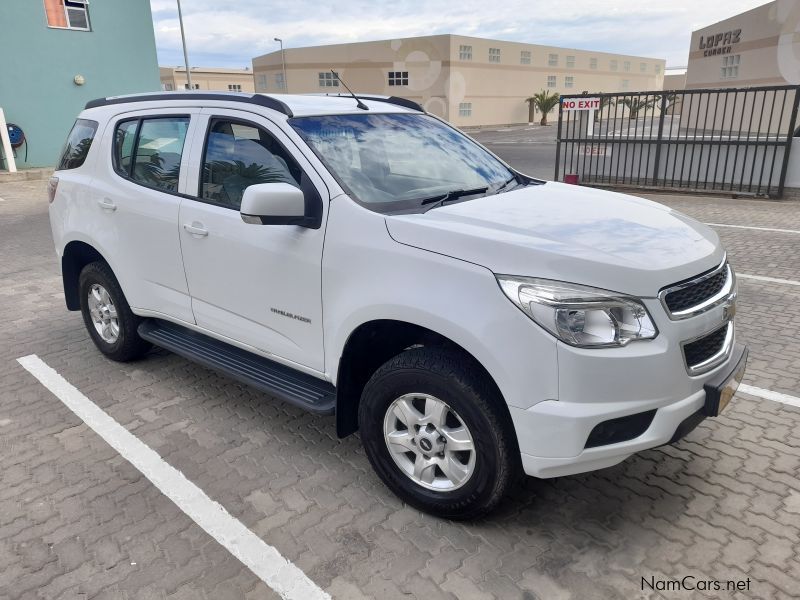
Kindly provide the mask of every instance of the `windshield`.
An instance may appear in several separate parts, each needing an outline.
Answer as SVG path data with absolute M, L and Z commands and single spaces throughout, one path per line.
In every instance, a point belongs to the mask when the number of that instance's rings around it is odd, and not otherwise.
M 424 201 L 452 192 L 452 198 L 462 197 L 456 192 L 477 190 L 493 193 L 515 176 L 512 171 L 471 139 L 436 119 L 423 114 L 356 114 L 348 115 L 301 117 L 290 119 L 289 123 L 304 139 L 331 172 L 356 200 L 375 210 L 386 212 L 420 207 Z

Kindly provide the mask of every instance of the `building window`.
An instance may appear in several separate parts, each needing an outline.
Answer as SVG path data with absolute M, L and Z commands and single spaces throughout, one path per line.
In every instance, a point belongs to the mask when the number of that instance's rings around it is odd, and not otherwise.
M 566 58 L 566 64 L 567 68 L 574 68 L 575 66 L 575 56 L 569 56 L 569 54 Z
M 574 77 L 570 76 L 566 76 L 565 79 L 565 88 L 573 88 L 574 86 Z
M 552 53 L 548 55 L 548 66 L 558 66 L 559 59 L 559 55 Z
M 88 0 L 44 0 L 44 3 L 48 27 L 70 29 L 85 31 L 91 31 L 88 7 Z
M 548 75 L 547 78 L 547 87 L 550 88 L 554 88 L 557 86 L 556 77 L 555 75 Z
M 738 78 L 740 59 L 740 55 L 732 55 L 730 56 L 724 56 L 722 61 L 721 74 L 721 79 L 733 79 Z
M 594 58 L 590 58 L 590 69 L 595 70 L 598 68 L 598 59 L 593 57 Z
M 647 64 L 643 62 L 641 63 L 640 64 L 640 72 L 646 72 L 647 68 Z
M 489 48 L 489 62 L 494 63 L 500 63 L 501 61 L 500 52 L 500 48 Z
M 459 117 L 471 117 L 472 113 L 472 102 L 463 102 L 459 104 Z
M 407 70 L 402 72 L 388 72 L 388 86 L 407 86 L 409 83 L 408 74 Z
M 661 73 L 661 65 L 657 64 L 655 66 L 655 72 L 657 75 Z
M 616 60 L 611 60 L 610 63 L 610 70 L 613 71 L 617 71 L 618 69 L 618 61 Z
M 241 84 L 228 84 L 228 91 L 237 92 L 241 92 L 242 88 Z
M 338 73 L 334 73 L 330 71 L 325 72 L 318 72 L 318 79 L 319 87 L 339 87 Z
M 629 61 L 624 61 L 623 66 L 624 71 L 629 72 L 631 69 L 631 62 Z
M 460 45 L 459 52 L 459 60 L 470 61 L 472 60 L 472 45 Z
M 520 64 L 524 64 L 529 65 L 531 64 L 531 52 L 529 51 L 521 51 L 520 54 Z
M 268 87 L 268 78 L 266 74 L 261 73 L 256 76 L 256 91 L 266 91 Z
M 200 86 L 198 85 L 200 84 L 194 84 L 190 87 L 191 86 L 187 83 L 185 84 L 184 85 L 184 89 L 187 90 L 193 89 L 198 90 Z
M 628 90 L 630 86 L 630 81 L 627 79 L 623 79 L 621 83 L 621 86 L 622 90 Z
M 277 89 L 281 90 L 285 89 L 285 80 L 283 71 L 275 74 L 275 81 Z
M 162 85 L 162 89 L 165 91 L 173 91 L 174 89 L 174 87 L 172 83 L 163 83 Z

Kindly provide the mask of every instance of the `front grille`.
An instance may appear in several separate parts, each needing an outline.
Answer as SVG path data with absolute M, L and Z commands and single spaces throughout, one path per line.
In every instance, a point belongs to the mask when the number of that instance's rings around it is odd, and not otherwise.
M 727 333 L 728 325 L 727 323 L 711 333 L 683 346 L 685 360 L 688 367 L 694 367 L 715 355 L 723 348 Z
M 698 305 L 717 294 L 722 290 L 725 285 L 727 278 L 728 270 L 724 268 L 715 274 L 670 292 L 665 295 L 664 300 L 666 305 L 670 312 L 675 313 Z

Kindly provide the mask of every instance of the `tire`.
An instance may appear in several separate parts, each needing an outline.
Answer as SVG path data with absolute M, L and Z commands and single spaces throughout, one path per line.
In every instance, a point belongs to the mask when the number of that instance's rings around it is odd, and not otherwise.
M 139 337 L 137 329 L 142 319 L 133 314 L 118 282 L 109 266 L 104 262 L 98 261 L 86 265 L 82 270 L 79 277 L 79 290 L 81 311 L 86 328 L 96 347 L 107 357 L 118 362 L 127 362 L 141 357 L 150 349 L 151 344 Z M 113 311 L 108 312 L 109 306 L 114 308 L 116 316 L 116 327 L 109 326 L 104 332 L 99 331 L 95 321 L 98 313 L 103 315 L 104 322 L 113 323 Z M 111 304 L 105 301 L 106 295 Z M 90 293 L 97 301 L 90 298 Z M 106 307 L 98 309 L 98 305 Z M 101 290 L 100 295 L 95 294 Z
M 405 351 L 389 360 L 374 373 L 364 388 L 359 407 L 359 423 L 361 438 L 367 455 L 376 473 L 395 494 L 410 505 L 439 517 L 455 520 L 470 520 L 486 515 L 496 507 L 520 471 L 520 457 L 513 428 L 503 400 L 496 389 L 474 364 L 470 357 L 443 349 L 419 347 Z M 446 404 L 444 421 L 429 437 L 430 426 L 418 423 L 408 427 L 404 421 L 412 421 L 430 409 L 435 413 L 442 408 L 435 401 Z M 456 448 L 464 447 L 467 437 L 471 438 L 472 452 L 452 452 Z M 460 477 L 469 472 L 464 480 L 455 484 L 441 466 Z M 437 464 L 415 473 L 421 451 L 425 460 L 419 465 Z M 387 439 L 399 440 L 391 451 Z M 440 444 L 428 452 L 432 440 Z M 409 401 L 416 412 L 410 417 Z M 468 436 L 459 428 L 462 424 L 468 432 Z

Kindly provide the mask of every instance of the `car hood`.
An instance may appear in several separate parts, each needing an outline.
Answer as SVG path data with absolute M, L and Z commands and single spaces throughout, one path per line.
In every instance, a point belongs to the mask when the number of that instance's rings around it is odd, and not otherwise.
M 644 297 L 653 297 L 664 286 L 693 276 L 718 265 L 725 255 L 716 232 L 699 222 L 660 204 L 636 197 L 584 187 L 549 182 L 504 193 L 443 206 L 424 213 L 386 216 L 389 235 L 397 242 L 481 265 L 498 274 L 539 277 L 572 282 Z

